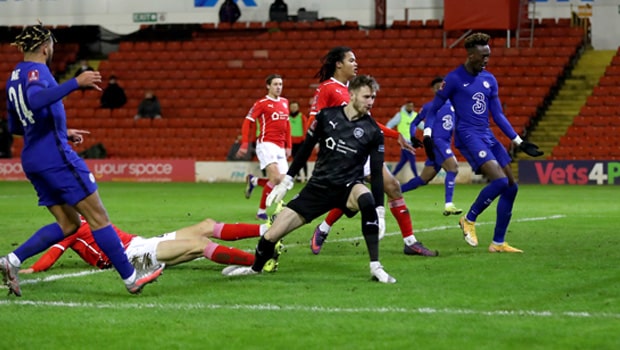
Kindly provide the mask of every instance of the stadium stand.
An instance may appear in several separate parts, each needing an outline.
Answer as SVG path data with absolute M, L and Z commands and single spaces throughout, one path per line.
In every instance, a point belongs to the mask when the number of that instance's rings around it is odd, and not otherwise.
M 550 159 L 597 160 L 620 160 L 620 137 L 618 137 L 620 130 L 620 49 L 619 47 L 615 55 L 599 81 L 598 85 L 594 87 L 592 94 L 588 98 L 585 105 L 581 109 L 579 115 L 574 118 L 572 124 L 568 129 L 565 135 L 561 137 L 558 145 L 554 147 Z
M 378 120 L 385 123 L 407 99 L 413 100 L 417 108 L 433 97 L 428 83 L 435 76 L 444 74 L 464 61 L 462 48 L 442 49 L 442 25 L 435 21 L 399 23 L 388 29 L 359 29 L 357 22 L 330 21 L 321 25 L 304 25 L 292 22 L 259 26 L 255 23 L 240 25 L 235 28 L 219 29 L 207 24 L 198 26 L 190 38 L 179 40 L 146 40 L 122 41 L 117 52 L 113 52 L 98 66 L 105 79 L 112 74 L 116 75 L 128 96 L 128 104 L 123 108 L 109 113 L 98 110 L 99 95 L 93 91 L 72 94 L 65 102 L 70 126 L 88 128 L 92 134 L 78 152 L 100 142 L 104 144 L 111 158 L 145 157 L 154 158 L 195 158 L 201 160 L 224 160 L 230 143 L 240 131 L 242 120 L 254 101 L 264 93 L 264 78 L 275 71 L 284 76 L 284 96 L 291 100 L 299 100 L 306 113 L 317 82 L 314 76 L 320 65 L 320 59 L 332 46 L 343 45 L 352 47 L 357 56 L 361 73 L 374 75 L 382 86 L 372 114 Z M 507 48 L 505 39 L 497 36 L 492 43 L 493 56 L 488 69 L 496 75 L 501 86 L 500 94 L 508 117 L 519 133 L 524 132 L 545 105 L 582 44 L 582 32 L 578 29 L 551 24 L 540 28 L 532 48 Z M 163 120 L 133 122 L 133 115 L 145 89 L 153 89 L 162 104 Z M 386 144 L 386 160 L 397 160 L 399 156 L 398 144 L 389 140 Z M 418 160 L 424 160 L 424 152 L 418 152 Z M 507 145 L 510 140 L 499 138 Z

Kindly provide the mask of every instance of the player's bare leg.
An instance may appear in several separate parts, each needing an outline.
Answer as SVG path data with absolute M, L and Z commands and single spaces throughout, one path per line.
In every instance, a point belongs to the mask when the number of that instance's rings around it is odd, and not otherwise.
M 262 194 L 258 210 L 256 215 L 257 219 L 262 220 L 268 220 L 267 214 L 266 201 L 267 196 L 270 194 L 274 187 L 280 183 L 282 178 L 284 175 L 280 173 L 280 171 L 277 163 L 269 163 L 265 169 L 267 177 L 267 179 L 260 179 L 256 178 L 256 181 L 259 186 L 263 186 Z
M 199 223 L 177 230 L 177 238 L 182 239 L 191 239 L 200 237 L 209 239 L 213 238 L 226 241 L 234 241 L 247 238 L 260 237 L 267 229 L 267 224 L 228 223 L 218 222 L 212 219 L 208 218 Z

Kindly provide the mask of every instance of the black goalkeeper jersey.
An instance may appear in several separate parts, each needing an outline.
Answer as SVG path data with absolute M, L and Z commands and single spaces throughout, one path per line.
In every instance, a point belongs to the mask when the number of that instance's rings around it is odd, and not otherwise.
M 382 171 L 384 159 L 384 138 L 381 130 L 371 116 L 367 114 L 351 122 L 344 113 L 344 106 L 323 108 L 316 116 L 316 119 L 309 128 L 304 142 L 288 171 L 288 175 L 292 176 L 297 173 L 310 156 L 315 145 L 319 143 L 318 157 L 310 181 L 325 186 L 348 186 L 354 183 L 362 181 L 364 177 L 364 165 L 370 155 L 371 183 L 371 188 L 376 205 L 383 205 L 383 180 Z

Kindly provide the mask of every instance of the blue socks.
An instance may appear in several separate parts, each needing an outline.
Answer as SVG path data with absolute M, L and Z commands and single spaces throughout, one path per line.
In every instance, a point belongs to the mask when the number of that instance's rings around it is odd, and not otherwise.
M 444 180 L 445 192 L 445 203 L 449 203 L 453 202 L 453 197 L 455 185 L 456 172 L 446 172 L 446 175 Z
M 61 227 L 56 222 L 42 227 L 37 231 L 24 243 L 17 248 L 14 253 L 19 259 L 22 262 L 31 257 L 47 249 L 56 243 L 64 239 L 64 234 Z
M 413 173 L 415 177 L 418 177 L 419 175 L 417 171 L 416 160 L 416 159 L 415 155 L 410 152 L 405 150 L 401 150 L 401 152 L 406 158 L 410 165 L 412 173 Z
M 401 156 L 399 161 L 396 165 L 392 172 L 393 175 L 395 175 L 402 169 L 405 164 L 405 163 L 409 162 L 411 170 L 415 177 L 419 176 L 417 171 L 416 162 L 416 157 L 410 152 L 405 150 L 401 150 Z
M 479 215 L 502 193 L 508 188 L 508 179 L 504 177 L 492 181 L 485 187 L 481 191 L 466 216 L 467 220 L 474 222 L 476 221 L 478 215 Z
M 401 158 L 397 164 L 396 165 L 392 172 L 392 173 L 394 176 L 401 170 L 404 165 L 406 161 L 407 160 Z
M 500 196 L 497 207 L 497 215 L 495 229 L 494 233 L 493 242 L 498 243 L 503 243 L 505 239 L 506 232 L 511 219 L 513 206 L 518 190 L 518 184 L 513 184 L 512 186 L 508 186 L 504 192 Z
M 405 192 L 416 189 L 418 187 L 426 185 L 426 184 L 422 179 L 421 177 L 415 177 L 406 183 L 402 185 L 401 186 L 401 192 Z
M 92 234 L 97 244 L 108 257 L 120 275 L 122 279 L 126 280 L 128 278 L 134 273 L 135 269 L 128 260 L 123 245 L 111 224 L 98 230 L 92 230 Z

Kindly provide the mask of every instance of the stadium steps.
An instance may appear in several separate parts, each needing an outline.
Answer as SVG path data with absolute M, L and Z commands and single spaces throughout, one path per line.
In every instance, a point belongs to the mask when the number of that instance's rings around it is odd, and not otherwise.
M 549 108 L 543 116 L 536 129 L 531 133 L 530 138 L 531 141 L 538 144 L 545 153 L 549 155 L 553 148 L 558 142 L 560 137 L 565 134 L 568 127 L 572 124 L 574 117 L 578 115 L 581 108 L 585 103 L 593 88 L 605 71 L 616 51 L 602 51 L 586 50 L 583 55 L 560 90 L 557 96 L 552 102 Z M 523 154 L 524 159 L 530 158 Z
M 550 156 L 554 147 L 558 144 L 560 137 L 564 135 L 572 123 L 575 116 L 579 115 L 580 110 L 603 74 L 616 52 L 605 50 L 586 50 L 579 60 L 548 109 L 542 117 L 537 126 L 530 134 L 529 140 L 537 144 L 545 153 L 545 157 Z M 528 160 L 535 159 L 521 152 L 518 155 L 517 160 Z M 512 169 L 514 173 L 518 178 L 518 162 L 513 162 Z

